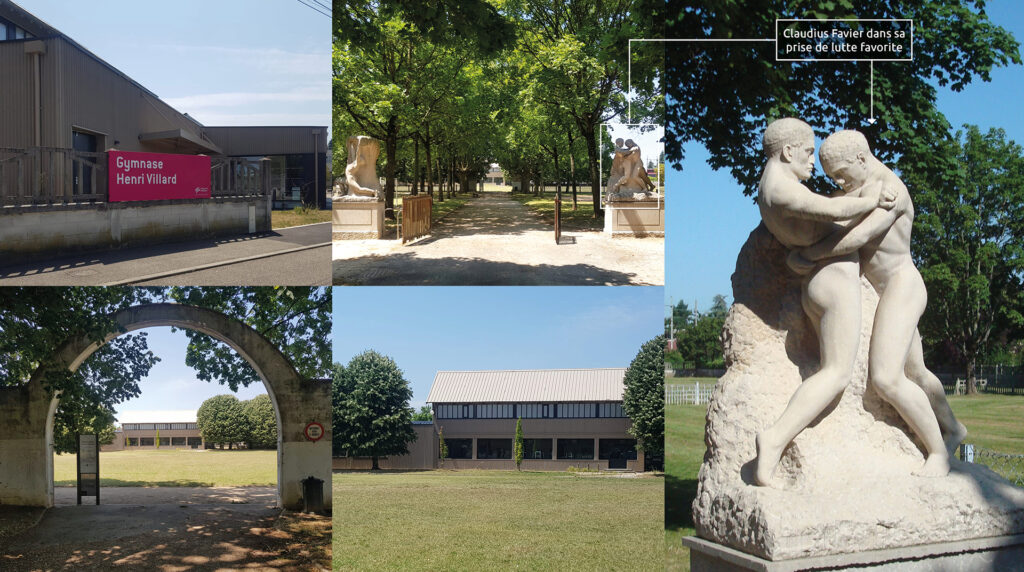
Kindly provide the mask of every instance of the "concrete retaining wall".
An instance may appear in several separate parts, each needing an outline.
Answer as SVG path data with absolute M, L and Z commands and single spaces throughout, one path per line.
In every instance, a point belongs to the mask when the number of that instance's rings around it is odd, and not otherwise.
M 218 198 L 201 200 L 173 200 L 138 202 L 102 203 L 91 207 L 69 206 L 10 208 L 0 210 L 0 259 L 8 264 L 81 250 L 101 249 L 159 243 L 190 239 L 267 231 L 271 228 L 269 200 L 265 197 L 255 198 Z

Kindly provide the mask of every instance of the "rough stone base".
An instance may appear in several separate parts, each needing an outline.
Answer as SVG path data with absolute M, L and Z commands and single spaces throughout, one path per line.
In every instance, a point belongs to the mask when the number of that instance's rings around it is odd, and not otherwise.
M 332 208 L 332 231 L 335 237 L 340 236 L 344 239 L 378 239 L 382 238 L 384 231 L 384 215 L 385 207 L 383 202 L 377 201 L 334 201 Z
M 605 208 L 605 221 L 604 232 L 615 235 L 630 235 L 635 236 L 664 235 L 664 202 L 657 200 L 637 200 L 635 201 L 609 202 Z
M 682 543 L 691 550 L 691 571 L 696 572 L 735 572 L 746 571 L 769 572 L 790 572 L 800 570 L 868 570 L 882 572 L 932 572 L 938 570 L 945 572 L 1024 571 L 1024 535 L 1014 535 L 947 543 L 918 545 L 892 549 L 861 552 L 841 555 L 795 559 L 783 561 L 769 561 L 696 537 L 685 537 Z

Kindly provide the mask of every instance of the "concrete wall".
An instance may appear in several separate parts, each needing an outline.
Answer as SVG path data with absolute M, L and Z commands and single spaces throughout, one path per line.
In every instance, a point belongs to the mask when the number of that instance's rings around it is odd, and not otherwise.
M 248 361 L 263 379 L 275 408 L 278 428 L 278 492 L 281 505 L 287 509 L 302 508 L 301 481 L 310 475 L 325 481 L 324 498 L 326 507 L 331 508 L 331 417 L 329 380 L 310 380 L 302 378 L 278 349 L 245 324 L 214 311 L 179 304 L 153 304 L 130 308 L 114 315 L 126 332 L 156 326 L 170 326 L 200 331 L 227 343 Z M 55 351 L 53 357 L 41 366 L 26 385 L 14 388 L 0 388 L 0 503 L 33 506 L 53 506 L 53 479 L 52 428 L 58 397 L 49 393 L 42 385 L 48 367 L 75 370 L 101 345 L 84 337 L 72 338 Z M 326 429 L 322 438 L 315 442 L 305 439 L 304 428 L 310 422 L 318 422 Z
M 98 204 L 90 207 L 60 207 L 0 209 L 0 260 L 11 263 L 46 255 L 61 254 L 71 251 L 152 244 L 197 238 L 248 233 L 251 228 L 256 232 L 268 231 L 271 226 L 268 197 L 242 199 L 230 198 L 216 198 L 201 200 L 171 200 Z

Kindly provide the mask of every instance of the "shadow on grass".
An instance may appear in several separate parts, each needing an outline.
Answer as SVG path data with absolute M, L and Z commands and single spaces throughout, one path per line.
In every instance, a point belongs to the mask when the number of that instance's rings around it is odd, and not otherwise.
M 694 522 L 692 514 L 692 504 L 696 496 L 697 488 L 697 479 L 682 479 L 676 476 L 665 474 L 665 526 L 666 530 L 674 531 L 686 528 L 694 528 Z

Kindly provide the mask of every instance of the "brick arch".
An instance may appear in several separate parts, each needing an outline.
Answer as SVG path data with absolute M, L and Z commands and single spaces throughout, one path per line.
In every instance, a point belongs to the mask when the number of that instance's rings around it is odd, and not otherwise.
M 325 480 L 324 496 L 327 507 L 331 505 L 330 384 L 324 381 L 304 379 L 278 349 L 257 332 L 237 319 L 212 310 L 187 305 L 162 303 L 136 306 L 117 312 L 113 317 L 125 331 L 109 335 L 101 344 L 79 335 L 72 337 L 56 350 L 49 364 L 74 371 L 101 346 L 124 333 L 151 327 L 170 326 L 203 332 L 227 344 L 249 362 L 263 381 L 274 407 L 278 430 L 277 468 L 279 504 L 285 508 L 296 509 L 302 506 L 301 479 L 312 476 Z M 26 386 L 3 389 L 0 395 L 0 418 L 7 414 L 14 423 L 9 426 L 0 423 L 0 451 L 0 459 L 20 459 L 0 464 L 0 504 L 18 504 L 36 506 L 53 506 L 53 422 L 60 395 L 51 395 L 43 388 L 44 366 L 39 367 Z M 304 434 L 305 426 L 313 421 L 321 423 L 327 432 L 318 442 L 308 441 Z

